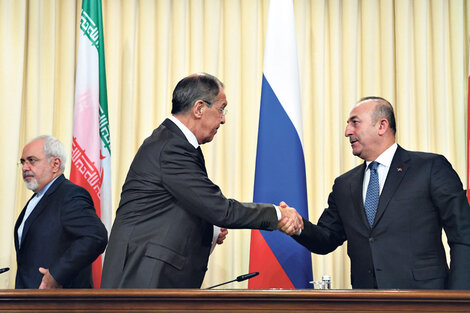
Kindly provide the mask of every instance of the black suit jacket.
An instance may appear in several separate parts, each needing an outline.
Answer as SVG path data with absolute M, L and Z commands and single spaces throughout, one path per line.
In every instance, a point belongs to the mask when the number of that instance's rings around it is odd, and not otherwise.
M 26 221 L 23 230 L 21 248 L 19 244 L 17 231 L 24 217 L 26 205 L 19 216 L 14 228 L 15 247 L 17 255 L 17 265 L 16 288 L 38 288 L 42 280 L 43 275 L 38 271 L 39 267 L 48 268 L 52 276 L 65 288 L 92 288 L 91 271 L 91 263 L 104 251 L 107 241 L 107 231 L 97 215 L 90 195 L 85 189 L 72 183 L 61 174 L 49 188 L 38 203 Z
M 206 272 L 214 225 L 232 228 L 260 228 L 270 230 L 277 228 L 277 216 L 273 205 L 265 204 L 241 203 L 235 200 L 225 198 L 221 191 L 207 176 L 203 156 L 187 140 L 179 128 L 167 118 L 140 147 L 129 170 L 126 180 L 123 186 L 120 203 L 112 229 L 103 267 L 102 288 L 200 288 Z
M 305 228 L 300 236 L 293 236 L 296 240 L 315 253 L 325 254 L 330 252 L 347 240 L 347 248 L 351 263 L 351 281 L 353 288 L 450 289 L 470 289 L 470 208 L 459 177 L 445 157 L 435 154 L 406 151 L 399 146 L 394 157 L 380 197 L 376 216 L 372 228 L 368 224 L 364 209 L 362 191 L 365 163 L 353 169 L 337 178 L 328 199 L 328 207 L 321 216 L 316 226 L 305 220 Z M 441 237 L 443 228 L 447 234 L 451 259 L 449 270 Z

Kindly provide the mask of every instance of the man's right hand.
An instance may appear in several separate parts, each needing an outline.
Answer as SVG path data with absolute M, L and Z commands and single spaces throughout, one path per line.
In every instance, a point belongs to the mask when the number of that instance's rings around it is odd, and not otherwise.
M 288 206 L 285 202 L 281 202 L 279 206 L 281 213 L 282 217 L 278 224 L 278 230 L 279 230 L 291 236 L 291 235 L 296 234 L 304 227 L 302 218 L 295 209 Z

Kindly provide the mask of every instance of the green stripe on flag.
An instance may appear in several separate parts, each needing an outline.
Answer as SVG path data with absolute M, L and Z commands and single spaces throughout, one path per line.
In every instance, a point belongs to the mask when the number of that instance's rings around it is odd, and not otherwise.
M 103 36 L 103 25 L 101 17 L 102 15 L 101 1 L 89 0 L 84 0 L 83 2 L 80 27 L 93 46 L 97 48 L 99 59 L 99 102 L 100 106 L 99 115 L 100 135 L 104 148 L 106 148 L 110 156 L 111 155 L 110 136 L 108 114 L 107 89 L 106 84 L 105 59 Z

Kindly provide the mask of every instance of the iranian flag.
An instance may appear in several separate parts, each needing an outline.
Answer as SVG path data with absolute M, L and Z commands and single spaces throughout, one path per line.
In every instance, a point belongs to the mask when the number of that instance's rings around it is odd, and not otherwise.
M 106 85 L 105 60 L 103 34 L 102 9 L 100 0 L 83 0 L 82 7 L 80 25 L 78 57 L 76 75 L 75 104 L 70 181 L 85 188 L 92 196 L 97 215 L 101 218 L 109 233 L 111 225 L 112 214 L 111 191 L 111 165 L 110 158 L 111 154 Z M 100 287 L 102 267 L 102 257 L 100 256 L 93 264 L 93 281 L 95 289 Z

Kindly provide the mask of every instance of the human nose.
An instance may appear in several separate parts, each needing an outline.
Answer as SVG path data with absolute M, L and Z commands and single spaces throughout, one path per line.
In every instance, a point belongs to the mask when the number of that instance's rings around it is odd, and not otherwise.
M 345 128 L 345 137 L 348 137 L 352 135 L 352 133 L 351 128 L 349 124 L 347 124 Z
M 222 115 L 221 118 L 221 124 L 225 124 L 226 120 L 226 116 L 224 115 Z
M 29 161 L 25 160 L 25 162 L 21 163 L 20 164 L 22 169 L 22 173 L 23 172 L 27 171 L 31 169 Z

